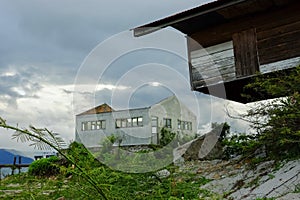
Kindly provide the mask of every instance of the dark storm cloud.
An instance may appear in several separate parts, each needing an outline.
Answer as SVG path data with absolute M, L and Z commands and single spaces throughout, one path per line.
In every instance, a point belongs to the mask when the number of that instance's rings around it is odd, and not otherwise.
M 0 75 L 0 96 L 8 96 L 12 98 L 37 98 L 36 94 L 42 87 L 39 83 L 31 81 L 30 79 L 31 79 L 33 75 L 29 73 L 24 72 L 18 73 L 20 72 L 13 73 L 9 72 L 9 73 Z
M 128 0 L 124 1 L 118 0 L 114 0 L 110 1 L 106 0 L 88 0 L 84 1 L 80 0 L 54 0 L 50 1 L 30 0 L 23 1 L 13 0 L 2 0 L 0 4 L 0 26 L 2 27 L 0 33 L 0 66 L 4 68 L 12 64 L 19 66 L 29 64 L 39 67 L 38 71 L 42 74 L 48 74 L 45 81 L 54 82 L 57 84 L 72 84 L 75 78 L 79 67 L 91 50 L 100 43 L 112 36 L 118 33 L 158 19 L 185 9 L 196 6 L 206 1 L 195 0 L 187 2 L 179 0 L 171 4 L 167 3 L 163 3 L 159 0 L 150 1 Z
M 59 70 L 59 67 L 70 67 L 74 68 L 78 67 L 86 55 L 100 42 L 113 35 L 122 31 L 127 30 L 144 23 L 155 20 L 188 7 L 187 4 L 194 5 L 199 4 L 199 1 L 183 2 L 181 1 L 173 2 L 171 7 L 168 3 L 163 4 L 161 1 L 142 2 L 137 0 L 119 1 L 103 1 L 89 0 L 85 1 L 75 0 L 66 0 L 62 1 L 56 0 L 51 1 L 29 0 L 24 1 L 10 0 L 2 0 L 0 8 L 0 25 L 5 28 L 1 29 L 0 38 L 1 45 L 0 48 L 1 56 L 6 56 L 0 59 L 0 64 L 4 65 L 12 62 L 17 63 L 23 63 L 27 62 L 35 63 L 46 62 Z

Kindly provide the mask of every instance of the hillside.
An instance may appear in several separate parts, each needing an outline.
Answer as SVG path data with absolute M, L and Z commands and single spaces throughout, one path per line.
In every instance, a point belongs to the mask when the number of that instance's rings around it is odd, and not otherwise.
M 101 165 L 91 162 L 85 165 L 88 174 L 96 180 L 109 199 L 168 199 L 177 200 L 181 199 L 226 200 L 281 200 L 300 199 L 300 177 L 298 177 L 300 170 L 300 160 L 286 161 L 277 162 L 268 160 L 257 163 L 251 163 L 247 160 L 239 160 L 239 158 L 228 160 L 194 161 L 184 162 L 169 166 L 157 172 L 144 173 L 140 174 L 131 174 L 115 171 Z M 57 200 L 72 199 L 101 199 L 90 184 L 81 176 L 71 168 L 67 169 L 63 167 L 61 172 L 58 176 L 42 177 L 35 177 L 26 173 L 19 175 L 10 176 L 0 182 L 0 199 L 30 199 L 33 197 L 36 199 L 52 199 Z

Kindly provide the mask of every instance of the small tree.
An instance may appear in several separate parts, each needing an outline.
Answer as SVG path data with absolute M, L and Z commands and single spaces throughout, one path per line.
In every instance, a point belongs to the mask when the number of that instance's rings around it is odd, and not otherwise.
M 253 101 L 256 98 L 260 99 L 265 96 L 286 96 L 279 98 L 257 103 L 256 106 L 249 110 L 247 114 L 241 117 L 251 122 L 251 127 L 257 130 L 257 139 L 260 145 L 266 147 L 266 151 L 268 155 L 274 158 L 280 158 L 288 156 L 295 156 L 299 155 L 300 149 L 300 97 L 299 93 L 300 89 L 300 67 L 297 67 L 288 73 L 283 71 L 279 72 L 275 75 L 267 77 L 258 76 L 254 83 L 250 83 L 245 87 L 245 91 L 251 91 L 255 93 L 250 97 Z
M 165 146 L 169 144 L 169 143 L 173 141 L 176 135 L 176 133 L 172 132 L 172 131 L 166 128 L 162 128 L 161 131 L 160 145 Z
M 230 126 L 227 122 L 221 123 L 214 122 L 211 124 L 211 128 L 214 129 L 222 129 L 222 130 L 219 136 L 219 141 L 223 141 L 226 137 L 227 136 L 229 135 L 230 131 Z

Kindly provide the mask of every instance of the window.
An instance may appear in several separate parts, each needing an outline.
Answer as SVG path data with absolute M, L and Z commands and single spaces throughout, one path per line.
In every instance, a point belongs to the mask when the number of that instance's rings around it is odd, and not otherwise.
M 127 127 L 127 120 L 125 119 L 121 119 L 121 127 L 123 128 Z
M 178 120 L 178 129 L 183 130 L 192 130 L 192 122 Z
M 142 117 L 138 117 L 138 126 L 143 126 L 143 118 Z
M 116 128 L 121 128 L 121 119 L 116 119 Z
M 137 118 L 132 118 L 132 126 L 135 127 L 137 126 Z
M 82 126 L 81 130 L 84 131 L 88 130 L 87 129 L 87 122 L 82 122 Z
M 178 120 L 178 129 L 181 129 L 181 122 L 182 121 Z
M 101 128 L 101 121 L 97 121 L 96 124 L 96 128 L 97 130 Z
M 91 124 L 91 130 L 95 130 L 96 128 L 96 121 L 92 121 Z
M 188 130 L 188 122 L 184 122 L 184 129 L 187 130 Z
M 81 130 L 84 131 L 96 130 L 105 129 L 106 127 L 106 121 L 104 120 L 99 120 L 97 121 L 90 121 L 82 122 L 81 126 Z
M 129 118 L 127 120 L 127 127 L 132 127 L 132 120 L 133 119 Z
M 169 118 L 164 118 L 164 127 L 171 128 L 172 128 L 171 121 L 171 119 Z
M 126 118 L 120 119 L 116 119 L 116 128 L 120 128 L 133 127 L 143 126 L 143 117 L 134 117 L 132 118 Z
M 101 129 L 105 129 L 106 127 L 106 121 L 104 120 L 99 120 L 95 123 L 97 123 L 96 128 L 97 130 Z
M 87 124 L 87 130 L 91 130 L 91 121 L 88 121 Z
M 102 129 L 106 129 L 106 121 L 105 120 L 101 120 L 101 127 Z

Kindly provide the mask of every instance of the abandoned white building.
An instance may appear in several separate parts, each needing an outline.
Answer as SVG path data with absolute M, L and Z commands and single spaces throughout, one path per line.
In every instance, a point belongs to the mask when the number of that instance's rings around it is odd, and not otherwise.
M 101 141 L 108 136 L 114 135 L 121 139 L 120 146 L 146 145 L 153 144 L 159 144 L 160 137 L 160 132 L 163 127 L 165 127 L 176 133 L 179 137 L 185 135 L 189 135 L 194 136 L 197 131 L 197 119 L 194 113 L 192 112 L 175 97 L 177 96 L 171 96 L 149 107 L 124 110 L 115 110 L 106 104 L 103 104 L 77 115 L 76 116 L 76 133 L 75 140 L 84 144 L 88 148 L 96 148 L 101 146 Z

